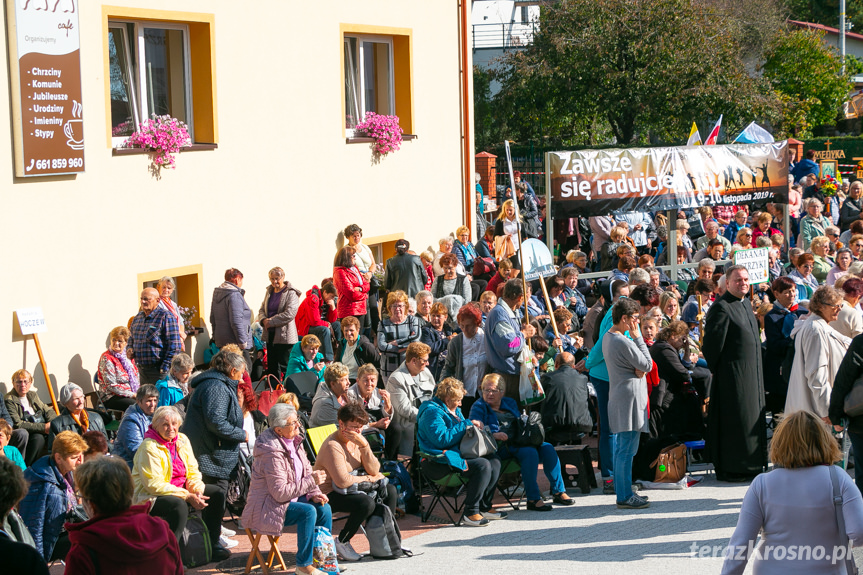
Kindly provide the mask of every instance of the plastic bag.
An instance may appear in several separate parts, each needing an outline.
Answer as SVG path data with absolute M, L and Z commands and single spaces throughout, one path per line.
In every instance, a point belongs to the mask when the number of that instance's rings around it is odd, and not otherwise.
M 522 350 L 518 360 L 521 366 L 520 370 L 519 393 L 521 404 L 526 406 L 537 403 L 545 399 L 545 394 L 536 372 L 536 361 L 533 353 L 526 345 Z
M 318 569 L 326 573 L 336 574 L 340 573 L 333 536 L 326 527 L 315 527 L 313 554 L 313 566 Z

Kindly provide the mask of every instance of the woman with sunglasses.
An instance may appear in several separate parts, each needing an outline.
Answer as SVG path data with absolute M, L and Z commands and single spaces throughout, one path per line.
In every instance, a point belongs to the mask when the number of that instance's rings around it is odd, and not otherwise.
M 804 410 L 812 412 L 829 423 L 827 416 L 834 379 L 849 346 L 851 340 L 831 327 L 830 322 L 836 321 L 843 304 L 844 294 L 831 286 L 821 286 L 813 294 L 809 303 L 810 315 L 803 321 L 797 323 L 791 334 L 796 348 L 789 383 L 785 409 L 786 416 L 796 411 Z

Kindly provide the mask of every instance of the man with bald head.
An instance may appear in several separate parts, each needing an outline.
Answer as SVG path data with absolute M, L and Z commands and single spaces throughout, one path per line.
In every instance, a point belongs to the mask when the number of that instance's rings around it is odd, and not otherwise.
M 134 351 L 134 359 L 139 370 L 141 384 L 154 384 L 169 372 L 172 359 L 181 349 L 181 343 L 179 326 L 174 316 L 159 306 L 160 294 L 155 288 L 144 288 L 140 298 L 140 311 L 134 318 L 130 327 L 131 335 L 127 346 Z
M 553 443 L 558 440 L 567 441 L 580 432 L 589 432 L 593 425 L 588 406 L 588 387 L 587 378 L 575 370 L 575 357 L 570 352 L 562 352 L 555 357 L 555 370 L 543 376 L 541 381 L 546 397 L 542 404 L 542 420 L 545 427 L 547 440 Z

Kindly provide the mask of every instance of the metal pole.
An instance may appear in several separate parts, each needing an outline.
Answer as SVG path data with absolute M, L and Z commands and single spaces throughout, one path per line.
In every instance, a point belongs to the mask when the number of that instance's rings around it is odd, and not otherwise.
M 677 210 L 667 210 L 668 232 L 667 251 L 669 260 L 667 264 L 671 266 L 671 278 L 672 282 L 676 282 L 678 278 L 677 274 L 678 270 L 677 253 L 677 229 L 676 225 L 677 221 Z
M 550 162 L 550 152 L 546 152 L 544 156 L 545 184 L 546 208 L 546 241 L 549 252 L 554 258 L 554 253 L 553 244 L 554 240 L 553 233 L 553 225 L 551 205 L 551 185 Z
M 841 71 L 844 76 L 845 73 L 845 63 L 846 47 L 845 43 L 846 35 L 846 0 L 840 0 L 839 4 L 840 16 L 839 14 L 840 42 L 840 50 L 842 67 Z

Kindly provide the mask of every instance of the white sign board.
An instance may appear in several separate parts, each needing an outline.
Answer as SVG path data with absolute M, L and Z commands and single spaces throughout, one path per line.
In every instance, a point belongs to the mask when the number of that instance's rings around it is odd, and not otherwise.
M 45 332 L 47 329 L 44 316 L 41 307 L 27 308 L 16 310 L 16 313 L 21 331 L 23 335 L 28 335 Z
M 527 281 L 532 281 L 541 277 L 549 277 L 557 273 L 554 267 L 552 257 L 546 245 L 537 239 L 528 239 L 523 242 L 521 249 L 522 265 L 525 272 L 525 277 Z
M 749 281 L 750 285 L 760 284 L 769 281 L 769 263 L 768 258 L 769 248 L 759 248 L 735 251 L 733 258 L 735 265 L 742 265 L 749 271 Z

